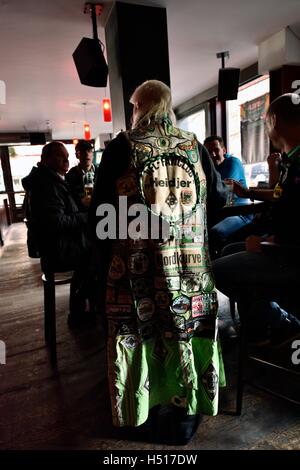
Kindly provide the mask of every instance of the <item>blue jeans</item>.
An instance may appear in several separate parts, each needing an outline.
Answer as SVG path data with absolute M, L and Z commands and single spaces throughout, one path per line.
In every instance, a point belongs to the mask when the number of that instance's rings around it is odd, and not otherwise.
M 230 242 L 235 233 L 239 231 L 241 228 L 246 226 L 252 223 L 254 216 L 252 214 L 245 216 L 234 216 L 228 217 L 222 220 L 212 227 L 209 232 L 209 237 L 210 249 L 212 257 L 214 258 L 219 255 L 221 250 L 226 244 Z

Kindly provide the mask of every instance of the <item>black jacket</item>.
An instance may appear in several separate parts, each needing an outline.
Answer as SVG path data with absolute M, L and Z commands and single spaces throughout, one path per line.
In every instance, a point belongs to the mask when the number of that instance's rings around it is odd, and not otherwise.
M 66 182 L 57 174 L 45 166 L 40 166 L 32 172 L 22 181 L 24 188 L 28 194 L 30 214 L 28 214 L 30 223 L 29 227 L 34 231 L 41 257 L 42 267 L 43 270 L 48 269 L 59 271 L 71 270 L 76 268 L 89 249 L 89 245 L 87 228 L 87 214 L 79 211 Z

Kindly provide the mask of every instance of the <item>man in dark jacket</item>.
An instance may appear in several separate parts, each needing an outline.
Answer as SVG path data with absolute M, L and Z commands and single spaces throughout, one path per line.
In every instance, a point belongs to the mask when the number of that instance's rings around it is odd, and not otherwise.
M 92 192 L 97 171 L 96 167 L 92 164 L 93 156 L 93 148 L 90 142 L 83 140 L 78 142 L 75 148 L 76 157 L 78 158 L 79 162 L 77 166 L 71 168 L 69 172 L 66 175 L 66 180 L 70 187 L 71 192 L 80 210 L 86 211 L 89 205 Z
M 40 165 L 26 177 L 25 185 L 27 190 L 30 203 L 30 227 L 34 230 L 41 259 L 41 265 L 43 272 L 52 271 L 57 272 L 74 270 L 70 295 L 70 314 L 68 319 L 70 326 L 81 322 L 82 316 L 85 310 L 85 298 L 89 296 L 88 289 L 88 276 L 90 253 L 90 244 L 88 236 L 87 213 L 79 211 L 65 180 L 69 165 L 67 148 L 60 142 L 54 141 L 43 147 Z

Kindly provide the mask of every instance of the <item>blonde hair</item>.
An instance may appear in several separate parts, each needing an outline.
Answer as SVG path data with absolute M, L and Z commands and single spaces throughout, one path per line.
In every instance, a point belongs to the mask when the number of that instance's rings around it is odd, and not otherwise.
M 138 105 L 138 107 L 134 117 L 133 116 L 132 128 L 149 124 L 152 120 L 156 120 L 168 115 L 173 123 L 174 124 L 177 122 L 172 107 L 171 89 L 161 81 L 155 80 L 150 80 L 145 82 L 136 88 L 130 99 L 131 104 Z

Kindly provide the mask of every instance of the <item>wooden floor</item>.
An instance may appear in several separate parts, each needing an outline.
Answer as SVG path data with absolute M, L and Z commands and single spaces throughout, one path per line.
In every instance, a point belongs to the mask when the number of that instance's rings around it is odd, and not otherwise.
M 77 332 L 69 330 L 66 323 L 68 308 L 68 286 L 57 286 L 57 316 L 58 368 L 56 372 L 51 368 L 43 336 L 43 301 L 39 262 L 27 257 L 25 228 L 21 223 L 12 226 L 4 247 L 0 251 L 0 340 L 5 341 L 7 350 L 6 365 L 0 365 L 0 449 L 103 449 L 107 450 L 138 449 L 173 449 L 165 446 L 121 440 L 114 431 L 110 423 L 110 409 L 105 376 L 105 346 L 100 326 Z M 245 392 L 244 410 L 241 417 L 234 416 L 227 412 L 234 409 L 234 375 L 235 357 L 230 353 L 225 354 L 229 385 L 222 393 L 220 411 L 218 417 L 205 417 L 194 440 L 184 449 L 300 449 L 300 408 L 278 400 L 249 387 Z

